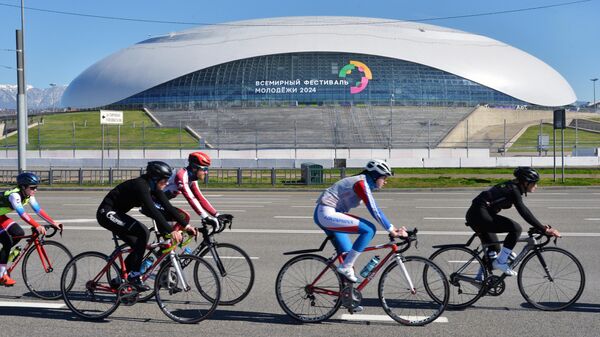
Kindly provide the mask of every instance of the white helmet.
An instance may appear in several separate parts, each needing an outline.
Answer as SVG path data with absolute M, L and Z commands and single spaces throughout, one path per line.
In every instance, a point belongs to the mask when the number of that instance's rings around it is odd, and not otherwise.
M 394 175 L 389 165 L 384 161 L 375 159 L 376 160 L 370 160 L 365 167 L 366 170 L 372 173 L 376 173 L 380 176 L 390 176 Z

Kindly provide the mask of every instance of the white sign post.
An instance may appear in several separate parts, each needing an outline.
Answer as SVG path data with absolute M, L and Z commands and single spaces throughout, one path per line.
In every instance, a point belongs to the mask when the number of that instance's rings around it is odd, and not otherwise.
M 103 185 L 104 179 L 104 159 L 105 137 L 105 125 L 119 125 L 119 130 L 118 139 L 119 141 L 118 150 L 117 167 L 119 167 L 120 161 L 120 127 L 123 123 L 123 111 L 104 110 L 100 110 L 100 123 L 102 126 L 102 146 L 101 153 L 102 151 L 101 162 L 101 181 Z

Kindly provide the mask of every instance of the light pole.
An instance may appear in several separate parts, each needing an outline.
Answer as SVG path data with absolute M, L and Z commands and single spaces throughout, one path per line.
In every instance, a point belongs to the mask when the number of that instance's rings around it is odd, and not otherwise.
M 589 80 L 592 81 L 593 85 L 593 100 L 592 104 L 594 108 L 594 111 L 596 111 L 596 96 L 595 92 L 596 82 L 598 79 L 599 78 L 593 78 Z
M 54 83 L 50 83 L 49 86 L 51 87 L 52 107 L 52 112 L 55 112 L 55 108 L 56 96 L 55 87 L 58 85 Z

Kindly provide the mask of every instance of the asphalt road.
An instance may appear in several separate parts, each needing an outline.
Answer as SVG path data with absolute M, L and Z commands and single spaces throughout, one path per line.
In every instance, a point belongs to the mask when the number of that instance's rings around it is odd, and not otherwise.
M 155 302 L 139 303 L 130 307 L 122 306 L 106 320 L 99 322 L 82 321 L 72 314 L 62 301 L 43 301 L 31 296 L 22 281 L 19 267 L 13 275 L 19 283 L 13 288 L 0 288 L 0 336 L 111 336 L 196 335 L 241 336 L 376 336 L 399 335 L 422 336 L 485 336 L 489 335 L 544 336 L 598 336 L 597 328 L 600 324 L 600 262 L 600 189 L 588 188 L 542 189 L 526 198 L 527 204 L 543 223 L 551 224 L 563 232 L 564 236 L 557 244 L 573 253 L 581 260 L 586 272 L 586 288 L 578 303 L 562 312 L 544 312 L 531 308 L 520 295 L 515 279 L 509 279 L 504 295 L 497 297 L 485 297 L 467 310 L 443 312 L 444 322 L 435 322 L 423 327 L 405 327 L 393 322 L 377 321 L 386 317 L 377 300 L 375 283 L 370 284 L 363 293 L 365 310 L 362 317 L 347 319 L 347 312 L 342 309 L 330 320 L 319 324 L 298 324 L 287 316 L 278 305 L 274 293 L 274 281 L 278 271 L 289 257 L 281 254 L 290 250 L 316 248 L 325 237 L 312 221 L 313 206 L 318 192 L 280 192 L 207 191 L 206 195 L 221 213 L 231 213 L 236 216 L 233 229 L 219 235 L 218 241 L 235 243 L 244 248 L 253 259 L 256 271 L 256 280 L 253 290 L 245 300 L 234 306 L 220 306 L 212 317 L 196 325 L 180 325 L 165 317 Z M 464 225 L 464 216 L 471 199 L 477 194 L 477 190 L 455 190 L 451 191 L 384 191 L 376 193 L 377 202 L 394 224 L 420 228 L 418 249 L 411 248 L 409 255 L 430 256 L 434 244 L 465 242 L 471 233 Z M 113 249 L 111 234 L 95 223 L 95 210 L 105 192 L 83 191 L 45 191 L 38 191 L 38 199 L 46 212 L 66 225 L 64 237 L 56 239 L 68 246 L 74 255 L 87 250 L 96 250 L 108 253 Z M 189 210 L 182 197 L 174 200 L 176 206 Z M 356 266 L 362 267 L 371 256 L 361 256 Z M 385 243 L 386 235 L 375 236 L 374 243 Z M 502 212 L 516 219 L 520 219 L 515 210 Z M 367 210 L 363 206 L 355 214 L 368 217 Z M 324 253 L 329 256 L 333 249 L 329 246 Z

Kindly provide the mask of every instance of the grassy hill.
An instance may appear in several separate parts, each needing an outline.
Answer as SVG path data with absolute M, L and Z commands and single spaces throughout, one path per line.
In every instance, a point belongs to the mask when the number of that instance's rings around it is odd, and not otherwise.
M 100 149 L 102 144 L 102 128 L 100 124 L 100 114 L 98 110 L 89 112 L 63 113 L 33 117 L 31 123 L 39 122 L 38 126 L 29 129 L 29 150 L 46 149 Z M 185 131 L 178 128 L 158 128 L 143 111 L 124 111 L 124 122 L 120 129 L 120 149 L 130 149 L 153 148 L 157 149 L 194 148 L 198 147 L 198 141 Z M 118 125 L 105 125 L 105 148 L 117 149 L 118 145 Z M 0 141 L 0 144 L 11 147 L 17 145 L 17 134 Z

